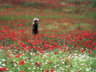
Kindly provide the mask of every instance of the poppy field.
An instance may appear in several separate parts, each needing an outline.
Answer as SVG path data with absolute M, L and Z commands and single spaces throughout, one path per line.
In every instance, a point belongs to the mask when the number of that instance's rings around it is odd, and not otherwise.
M 96 72 L 96 7 L 95 2 L 91 2 L 91 0 L 87 1 L 88 0 L 83 1 L 77 0 L 31 0 L 19 0 L 13 1 L 15 0 L 1 0 L 0 3 L 0 72 Z M 32 33 L 32 26 L 33 20 L 35 17 L 39 19 L 38 28 L 39 33 L 35 36 Z

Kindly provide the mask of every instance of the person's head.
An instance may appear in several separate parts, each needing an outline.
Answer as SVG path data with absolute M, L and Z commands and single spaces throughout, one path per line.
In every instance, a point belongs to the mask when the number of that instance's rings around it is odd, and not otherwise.
M 35 18 L 34 17 L 33 22 L 37 22 L 36 23 L 40 20 L 38 18 Z

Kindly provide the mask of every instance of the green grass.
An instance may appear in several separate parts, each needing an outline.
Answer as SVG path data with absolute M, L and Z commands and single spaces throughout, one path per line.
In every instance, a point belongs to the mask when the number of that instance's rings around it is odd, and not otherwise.
M 5 65 L 8 69 L 9 70 L 5 72 L 14 71 L 16 72 L 24 70 L 26 72 L 36 71 L 37 72 L 41 72 L 41 70 L 45 70 L 43 71 L 47 70 L 51 71 L 51 69 L 55 69 L 55 71 L 64 72 L 68 72 L 66 71 L 73 72 L 71 71 L 78 72 L 80 70 L 82 72 L 95 72 L 96 66 L 95 68 L 96 64 L 96 58 L 93 58 L 86 54 L 86 52 L 83 53 L 85 54 L 76 54 L 73 52 L 70 54 L 68 54 L 68 52 L 63 53 L 63 52 L 59 50 L 55 50 L 53 53 L 52 51 L 43 53 L 37 53 L 40 55 L 36 55 L 35 53 L 29 51 L 24 53 L 23 55 L 17 58 L 16 59 L 15 55 L 11 54 L 11 57 L 13 58 L 6 58 L 6 56 L 9 51 L 6 53 L 5 53 L 5 57 L 3 56 L 2 58 L 2 54 L 5 52 L 3 50 L 0 54 L 1 56 L 0 55 L 1 60 L 1 64 Z M 24 65 L 23 63 L 21 66 L 17 64 L 21 61 L 19 60 L 24 61 Z M 37 62 L 40 62 L 41 65 L 39 66 L 36 65 Z M 66 59 L 67 55 L 69 60 L 67 62 L 67 57 Z M 56 56 L 54 53 L 54 52 L 57 52 Z M 13 61 L 14 61 L 14 63 L 10 62 Z M 16 50 L 15 51 L 16 53 Z

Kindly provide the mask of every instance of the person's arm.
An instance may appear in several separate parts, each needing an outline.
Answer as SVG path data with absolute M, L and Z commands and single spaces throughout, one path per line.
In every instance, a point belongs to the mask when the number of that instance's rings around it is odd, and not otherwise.
M 35 25 L 33 24 L 32 24 L 32 28 L 33 30 Z

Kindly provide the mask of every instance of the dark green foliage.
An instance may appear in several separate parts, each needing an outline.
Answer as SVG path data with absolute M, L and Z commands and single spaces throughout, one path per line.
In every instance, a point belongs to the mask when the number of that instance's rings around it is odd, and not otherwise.
M 96 1 L 93 5 L 92 3 L 92 7 L 95 8 L 96 8 Z

